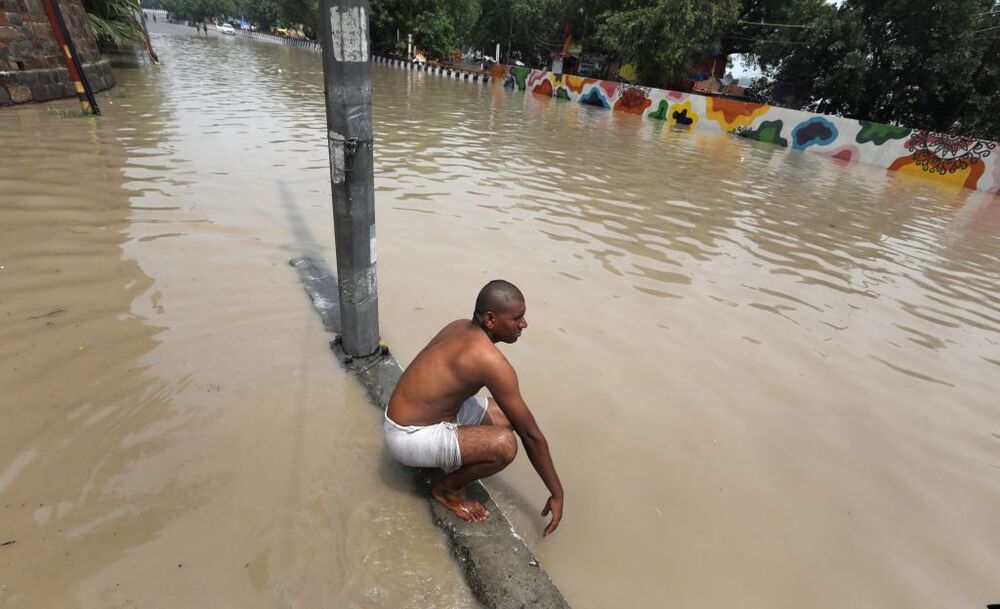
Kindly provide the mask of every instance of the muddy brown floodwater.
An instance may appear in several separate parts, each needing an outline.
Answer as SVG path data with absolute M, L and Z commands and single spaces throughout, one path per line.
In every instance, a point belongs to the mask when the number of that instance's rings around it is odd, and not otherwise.
M 749 141 L 683 131 L 587 107 L 375 65 L 376 176 L 382 335 L 405 365 L 442 324 L 470 314 L 475 293 L 488 278 L 507 277 L 527 293 L 529 329 L 505 351 L 519 372 L 523 392 L 547 436 L 567 493 L 565 518 L 557 534 L 542 541 L 544 489 L 524 457 L 488 484 L 574 608 L 983 607 L 1000 599 L 1000 199 L 806 154 L 786 155 Z M 105 116 L 96 120 L 72 116 L 76 102 L 0 109 L 0 545 L 0 582 L 1 607 L 475 607 L 423 500 L 410 492 L 406 473 L 382 456 L 379 415 L 329 354 L 326 335 L 287 260 L 305 253 L 334 260 L 319 55 L 235 38 L 154 34 L 162 65 L 120 61 L 117 88 L 99 98 Z

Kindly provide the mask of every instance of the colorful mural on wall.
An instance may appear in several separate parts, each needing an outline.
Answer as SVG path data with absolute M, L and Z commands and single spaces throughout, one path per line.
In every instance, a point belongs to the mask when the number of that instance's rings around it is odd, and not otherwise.
M 833 116 L 828 116 L 759 104 L 559 74 L 522 67 L 508 67 L 493 80 L 510 90 L 528 91 L 537 94 L 639 116 L 689 128 L 708 128 L 782 147 L 789 151 L 817 152 L 847 162 L 859 162 L 945 183 L 1000 194 L 1000 151 L 996 142 L 929 133 L 925 131 Z

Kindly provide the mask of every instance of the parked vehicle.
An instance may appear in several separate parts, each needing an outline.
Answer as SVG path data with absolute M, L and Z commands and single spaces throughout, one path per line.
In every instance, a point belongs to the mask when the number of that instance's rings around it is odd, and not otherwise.
M 232 25 L 228 23 L 222 23 L 217 26 L 217 30 L 222 34 L 227 35 L 235 35 L 235 31 Z

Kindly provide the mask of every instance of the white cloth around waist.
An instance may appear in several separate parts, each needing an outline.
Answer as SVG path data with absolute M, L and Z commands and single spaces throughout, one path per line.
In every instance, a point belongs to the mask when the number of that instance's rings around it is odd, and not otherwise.
M 464 401 L 457 414 L 454 422 L 448 421 L 426 426 L 400 425 L 390 419 L 386 410 L 384 425 L 384 439 L 387 452 L 396 460 L 411 467 L 437 467 L 449 472 L 459 469 L 462 464 L 457 434 L 457 427 L 480 424 L 485 417 L 488 406 L 488 398 L 481 396 L 472 396 Z

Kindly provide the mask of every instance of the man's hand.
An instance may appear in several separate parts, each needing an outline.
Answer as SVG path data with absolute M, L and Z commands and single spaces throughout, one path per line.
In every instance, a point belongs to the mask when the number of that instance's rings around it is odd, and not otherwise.
M 551 512 L 552 516 L 550 523 L 546 527 L 542 537 L 547 536 L 556 530 L 561 520 L 563 505 L 563 499 L 550 496 L 544 508 L 541 513 L 543 517 L 547 515 Z

